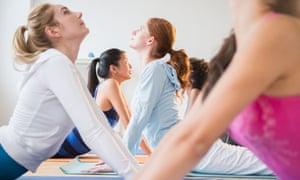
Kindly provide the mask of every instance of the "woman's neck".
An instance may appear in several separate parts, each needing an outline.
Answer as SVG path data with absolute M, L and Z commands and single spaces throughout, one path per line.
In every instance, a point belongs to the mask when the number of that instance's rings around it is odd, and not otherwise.
M 77 58 L 80 46 L 81 40 L 80 42 L 76 42 L 72 41 L 74 42 L 64 42 L 66 43 L 60 42 L 61 43 L 54 44 L 54 48 L 58 49 L 60 51 L 66 55 L 74 64 Z
M 143 52 L 138 52 L 139 54 L 139 59 L 140 59 L 142 64 L 140 65 L 142 65 L 142 69 L 145 68 L 146 65 L 152 61 L 156 59 L 152 57 L 151 58 L 149 54 L 151 53 L 149 51 L 145 51 Z
M 106 78 L 104 78 L 104 81 L 110 80 L 114 80 L 115 81 L 120 85 L 121 85 L 121 83 L 125 80 L 120 78 L 120 77 L 117 76 L 119 75 L 111 75 L 110 77 Z

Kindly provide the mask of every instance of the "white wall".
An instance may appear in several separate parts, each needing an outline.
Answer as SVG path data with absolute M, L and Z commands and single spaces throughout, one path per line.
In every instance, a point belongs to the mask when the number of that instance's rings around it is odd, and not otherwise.
M 146 21 L 150 17 L 162 17 L 167 19 L 175 25 L 177 32 L 177 40 L 174 47 L 179 49 L 183 48 L 191 56 L 208 59 L 212 56 L 222 41 L 223 37 L 228 34 L 231 26 L 228 1 L 212 0 L 115 0 L 84 0 L 31 0 L 32 5 L 42 2 L 49 2 L 63 4 L 70 8 L 71 10 L 83 12 L 83 19 L 90 29 L 90 33 L 82 44 L 79 54 L 79 59 L 86 59 L 89 52 L 93 52 L 97 57 L 103 51 L 108 48 L 117 47 L 125 50 L 134 69 L 134 74 L 133 79 L 124 83 L 123 88 L 129 101 L 131 97 L 137 81 L 139 73 L 139 63 L 134 52 L 128 46 L 129 41 L 132 31 Z M 26 17 L 27 9 L 29 2 L 16 0 L 6 0 L 1 2 L 1 18 L 1 25 L 6 24 L 1 32 L 1 39 L 6 38 L 1 43 L 1 53 L 3 58 L 0 62 L 1 84 L 1 88 L 0 97 L 2 101 L 0 112 L 0 124 L 8 120 L 16 100 L 16 88 L 18 76 L 14 73 L 10 64 L 11 60 L 9 52 L 11 45 L 10 43 L 13 32 L 17 25 L 22 24 Z M 80 67 L 84 75 L 85 66 Z M 2 5 L 5 1 L 5 6 Z
M 18 25 L 25 23 L 29 8 L 30 4 L 29 1 L 21 0 L 23 1 L 17 0 L 2 0 L 0 3 L 0 20 L 1 24 L 0 43 L 0 52 L 1 56 L 0 65 L 0 101 L 1 99 L 0 108 L 0 125 L 7 122 L 12 111 L 15 105 L 17 97 L 17 84 L 19 80 L 19 74 L 14 71 L 12 64 L 11 47 L 12 37 L 14 32 Z
M 171 21 L 175 26 L 177 30 L 177 41 L 174 47 L 183 48 L 192 56 L 208 58 L 215 49 L 221 38 L 229 32 L 230 24 L 229 8 L 228 1 L 212 0 L 124 0 L 84 0 L 37 0 L 37 2 L 49 2 L 63 4 L 70 8 L 71 10 L 83 12 L 83 19 L 90 29 L 90 33 L 82 45 L 81 50 L 79 54 L 79 58 L 83 58 L 87 57 L 88 52 L 93 51 L 97 56 L 105 49 L 112 47 L 118 47 L 127 50 L 132 53 L 128 47 L 128 43 L 131 35 L 132 30 L 136 29 L 150 17 L 162 17 Z
M 79 58 L 87 58 L 88 53 L 92 52 L 97 56 L 106 49 L 113 47 L 117 47 L 126 51 L 130 61 L 133 66 L 133 75 L 132 80 L 123 83 L 126 97 L 130 100 L 134 92 L 133 90 L 136 84 L 140 72 L 139 63 L 133 50 L 127 47 L 131 36 L 131 32 L 145 22 L 150 17 L 162 17 L 167 19 L 176 26 L 177 38 L 174 48 L 185 49 L 189 55 L 201 58 L 209 59 L 218 47 L 221 42 L 223 37 L 229 33 L 231 24 L 228 1 L 212 0 L 122 0 L 84 0 L 35 0 L 38 2 L 51 2 L 65 5 L 74 11 L 81 11 L 83 14 L 83 19 L 90 30 L 90 33 L 82 44 L 79 54 Z

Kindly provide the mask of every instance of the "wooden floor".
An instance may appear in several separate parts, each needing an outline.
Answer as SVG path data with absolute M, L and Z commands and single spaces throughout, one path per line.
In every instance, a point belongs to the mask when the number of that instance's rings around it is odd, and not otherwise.
M 73 175 L 65 174 L 60 170 L 60 166 L 72 160 L 73 159 L 67 158 L 53 158 L 44 162 L 40 165 L 38 169 L 35 173 L 28 172 L 23 176 L 35 176 L 33 177 L 40 176 L 42 177 L 47 176 L 64 176 L 62 177 L 69 176 L 70 178 L 81 177 L 108 177 L 112 177 L 115 175 Z M 225 178 L 216 177 L 218 178 L 210 177 L 211 178 L 203 177 L 186 177 L 185 180 L 219 180 L 223 179 L 230 180 L 236 180 L 240 179 L 245 180 L 265 180 L 267 179 L 239 178 Z M 88 154 L 88 155 L 81 156 L 80 159 L 81 161 L 90 162 L 99 162 L 100 159 L 96 157 L 96 156 L 92 154 Z M 144 163 L 148 156 L 144 155 L 137 155 L 136 158 L 139 163 Z

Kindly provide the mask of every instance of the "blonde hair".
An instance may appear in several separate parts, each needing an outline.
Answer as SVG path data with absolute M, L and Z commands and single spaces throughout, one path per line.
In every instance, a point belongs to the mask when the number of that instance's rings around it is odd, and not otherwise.
M 27 26 L 23 25 L 17 28 L 13 38 L 13 47 L 14 65 L 21 64 L 30 64 L 34 62 L 37 58 L 40 53 L 52 47 L 52 43 L 45 34 L 45 30 L 46 26 L 53 26 L 58 24 L 54 19 L 54 14 L 53 5 L 45 3 L 38 6 L 32 10 L 28 16 L 27 21 Z

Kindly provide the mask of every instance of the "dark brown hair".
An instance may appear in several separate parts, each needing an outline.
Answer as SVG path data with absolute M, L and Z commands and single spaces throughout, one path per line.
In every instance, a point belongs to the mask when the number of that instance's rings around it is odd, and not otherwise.
M 208 74 L 209 68 L 208 61 L 207 63 L 204 59 L 200 59 L 193 57 L 191 57 L 190 60 L 190 79 L 192 87 L 192 88 L 196 88 L 200 90 L 204 87 L 204 85 L 206 82 Z
M 209 93 L 214 86 L 222 75 L 229 65 L 236 51 L 236 40 L 235 35 L 232 31 L 228 37 L 224 39 L 223 43 L 220 49 L 217 53 L 211 60 L 209 63 L 209 69 L 206 87 L 205 87 L 203 95 L 203 101 L 207 97 Z
M 90 92 L 93 97 L 94 93 L 94 92 L 96 88 L 99 83 L 99 81 L 98 77 L 103 78 L 107 78 L 111 77 L 110 70 L 110 65 L 119 66 L 119 62 L 123 56 L 121 55 L 125 53 L 126 52 L 117 48 L 110 48 L 112 49 L 108 49 L 101 53 L 100 57 L 98 58 L 93 59 L 91 63 L 90 64 L 88 74 L 88 81 L 87 85 Z
M 300 17 L 300 4 L 299 0 L 264 0 L 264 2 L 270 6 L 275 12 L 287 14 L 298 17 Z

